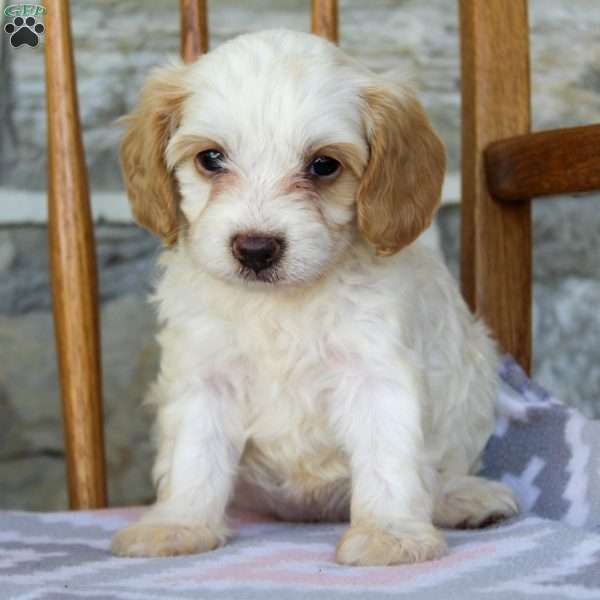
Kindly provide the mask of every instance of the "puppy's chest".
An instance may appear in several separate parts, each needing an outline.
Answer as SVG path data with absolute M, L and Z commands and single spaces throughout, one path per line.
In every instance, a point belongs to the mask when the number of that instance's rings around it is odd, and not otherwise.
M 270 393 L 279 395 L 284 392 L 291 392 L 309 378 L 318 377 L 331 369 L 331 359 L 336 355 L 335 348 L 338 344 L 335 338 L 335 328 L 328 327 L 321 319 L 303 318 L 288 312 L 285 317 L 265 315 L 261 318 L 252 319 L 240 325 L 237 329 L 236 335 L 238 348 L 250 367 L 252 384 L 261 388 L 262 395 Z
M 382 311 L 370 311 L 332 298 L 330 302 L 283 313 L 269 314 L 265 312 L 260 316 L 235 323 L 235 345 L 246 367 L 245 403 L 249 429 L 256 432 L 283 431 L 287 428 L 297 430 L 303 424 L 310 428 L 319 428 L 329 421 L 328 413 L 340 387 L 340 382 L 348 376 L 357 377 L 368 369 L 369 362 L 373 357 L 373 324 L 383 317 Z M 377 352 L 383 352 L 384 340 L 382 335 L 377 335 Z
M 260 340 L 255 337 L 252 346 L 246 350 L 246 360 L 249 370 L 247 378 L 248 385 L 245 403 L 246 420 L 249 431 L 259 435 L 263 433 L 268 437 L 278 432 L 283 435 L 288 430 L 298 430 L 326 420 L 331 393 L 331 381 L 334 369 L 328 354 L 327 341 L 316 336 L 310 340 L 298 332 L 272 329 Z
M 269 463 L 275 470 L 295 469 L 295 465 L 310 463 L 324 453 L 332 453 L 337 445 L 330 422 L 329 415 L 336 371 L 334 345 L 331 335 L 326 331 L 299 324 L 288 325 L 272 321 L 264 324 L 252 339 L 240 343 L 249 364 L 248 383 L 244 405 L 246 434 L 263 462 Z
M 243 411 L 246 436 L 256 451 L 254 457 L 261 456 L 257 463 L 264 464 L 287 479 L 299 469 L 320 475 L 327 472 L 338 477 L 347 471 L 346 461 L 342 458 L 330 416 L 335 407 L 347 375 L 360 376 L 361 371 L 366 370 L 373 351 L 371 339 L 373 324 L 386 317 L 373 302 L 365 306 L 351 300 L 352 294 L 346 294 L 349 299 L 329 296 L 321 302 L 285 311 L 273 306 L 266 310 L 247 312 L 231 323 L 234 328 L 235 346 L 245 367 Z M 327 457 L 327 469 L 322 465 L 323 457 Z M 378 335 L 379 348 L 383 346 Z

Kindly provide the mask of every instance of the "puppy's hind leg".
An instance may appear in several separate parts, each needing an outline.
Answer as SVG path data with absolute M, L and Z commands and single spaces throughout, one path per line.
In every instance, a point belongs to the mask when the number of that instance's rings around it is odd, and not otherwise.
M 518 513 L 518 504 L 512 491 L 504 484 L 475 476 L 457 476 L 443 479 L 435 500 L 433 521 L 438 527 L 464 529 L 486 527 L 513 516 Z

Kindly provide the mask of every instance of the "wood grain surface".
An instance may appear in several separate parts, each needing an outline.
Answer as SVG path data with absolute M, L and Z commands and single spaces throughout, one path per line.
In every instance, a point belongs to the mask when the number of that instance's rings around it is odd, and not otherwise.
M 495 335 L 503 351 L 511 353 L 528 372 L 531 364 L 531 222 L 530 203 L 526 198 L 519 203 L 503 204 L 494 201 L 486 185 L 483 152 L 491 142 L 530 132 L 530 90 L 527 0 L 460 0 L 462 100 L 462 130 L 461 279 L 463 292 L 470 307 L 484 319 Z
M 181 44 L 181 56 L 185 63 L 194 62 L 200 55 L 208 51 L 209 37 L 208 28 L 207 4 L 206 0 L 180 0 Z
M 80 130 L 68 4 L 67 0 L 47 0 L 45 46 L 48 123 L 48 222 L 54 319 L 64 420 L 70 505 L 73 509 L 103 508 L 107 503 L 102 417 L 100 349 L 95 250 L 86 168 Z
M 312 32 L 329 40 L 335 43 L 338 43 L 338 4 L 337 0 L 312 0 L 311 11 L 312 16 L 311 23 L 311 28 Z
M 514 137 L 492 143 L 485 149 L 485 165 L 488 187 L 496 200 L 512 202 L 534 197 L 540 197 L 565 193 L 585 192 L 600 189 L 600 124 L 586 126 L 544 131 Z

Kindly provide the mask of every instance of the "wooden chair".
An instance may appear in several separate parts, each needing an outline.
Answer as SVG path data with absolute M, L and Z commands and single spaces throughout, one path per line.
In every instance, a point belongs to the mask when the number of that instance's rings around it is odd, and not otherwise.
M 502 348 L 512 354 L 529 373 L 531 366 L 532 247 L 530 198 L 564 194 L 600 189 L 600 125 L 530 133 L 530 87 L 527 0 L 460 0 L 462 95 L 462 189 L 461 212 L 461 280 L 463 293 L 472 310 L 481 315 L 494 332 Z
M 463 106 L 462 287 L 467 301 L 491 326 L 504 350 L 513 354 L 527 370 L 531 365 L 531 229 L 529 197 L 600 188 L 600 126 L 530 134 L 528 34 L 526 0 L 460 0 Z M 104 507 L 107 503 L 102 424 L 102 397 L 96 265 L 87 176 L 80 132 L 68 0 L 52 0 L 46 15 L 46 63 L 48 106 L 49 166 L 48 219 L 55 326 L 64 417 L 70 504 L 75 509 Z M 188 62 L 208 49 L 206 0 L 181 0 L 181 55 Z M 312 0 L 312 31 L 336 42 L 338 37 L 336 0 Z

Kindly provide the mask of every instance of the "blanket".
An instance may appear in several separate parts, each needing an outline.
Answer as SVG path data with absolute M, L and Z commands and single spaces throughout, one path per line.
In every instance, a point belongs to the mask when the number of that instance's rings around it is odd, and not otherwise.
M 502 365 L 496 430 L 485 451 L 483 475 L 509 483 L 517 493 L 523 510 L 519 516 L 494 528 L 479 530 L 447 532 L 450 553 L 440 560 L 414 565 L 362 568 L 338 566 L 334 561 L 334 548 L 345 524 L 288 524 L 254 514 L 234 514 L 240 533 L 224 548 L 202 555 L 155 559 L 115 558 L 107 552 L 112 532 L 138 518 L 142 508 L 50 513 L 0 512 L 0 600 L 18 599 L 71 600 L 79 599 L 126 600 L 176 599 L 247 600 L 269 598 L 286 600 L 353 598 L 370 599 L 404 597 L 415 599 L 512 599 L 535 597 L 546 600 L 570 598 L 600 598 L 600 423 L 587 420 L 527 378 L 513 360 L 506 358 Z

